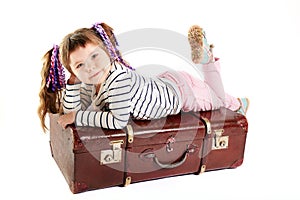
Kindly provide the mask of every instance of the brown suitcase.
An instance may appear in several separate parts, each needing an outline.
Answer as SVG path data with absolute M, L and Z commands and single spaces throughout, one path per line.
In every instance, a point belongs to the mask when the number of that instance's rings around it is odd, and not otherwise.
M 125 186 L 131 183 L 186 174 L 198 174 L 205 171 L 228 168 L 234 168 L 242 164 L 248 125 L 245 117 L 229 110 L 223 108 L 215 111 L 182 113 L 157 120 L 146 121 L 144 120 L 132 120 L 127 127 L 122 130 L 110 130 L 98 128 L 80 128 L 73 125 L 64 130 L 56 123 L 58 115 L 50 115 L 50 143 L 52 155 L 57 164 L 64 176 L 72 192 L 77 193 L 86 191 L 114 186 Z

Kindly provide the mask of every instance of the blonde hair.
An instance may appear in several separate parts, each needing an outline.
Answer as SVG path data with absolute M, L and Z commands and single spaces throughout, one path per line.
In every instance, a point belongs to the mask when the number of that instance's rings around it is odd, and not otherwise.
M 50 88 L 47 87 L 47 78 L 49 75 L 49 70 L 51 63 L 51 57 L 53 49 L 50 49 L 43 57 L 43 66 L 41 71 L 41 75 L 42 79 L 41 84 L 39 95 L 40 100 L 40 104 L 38 107 L 38 115 L 40 119 L 41 125 L 43 129 L 44 133 L 45 132 L 47 128 L 45 124 L 45 117 L 48 112 L 51 113 L 60 113 L 62 112 L 60 100 L 62 95 L 62 91 L 61 90 L 53 92 Z

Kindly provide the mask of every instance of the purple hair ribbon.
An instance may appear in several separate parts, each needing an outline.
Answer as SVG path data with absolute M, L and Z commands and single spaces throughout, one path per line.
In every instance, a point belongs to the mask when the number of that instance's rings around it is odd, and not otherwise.
M 101 23 L 95 23 L 93 26 L 94 30 L 95 29 L 102 39 L 104 44 L 106 47 L 109 53 L 112 60 L 115 60 L 123 64 L 127 67 L 132 70 L 134 70 L 128 63 L 124 61 L 122 57 L 117 54 L 117 50 L 118 51 L 114 45 L 112 43 L 110 39 L 101 25 Z M 118 46 L 118 42 L 117 41 L 114 34 L 113 35 L 113 36 L 117 46 Z
M 59 59 L 59 46 L 54 44 L 51 56 L 51 60 L 50 64 L 49 73 L 47 79 L 46 87 L 51 89 L 52 92 L 58 91 L 65 87 L 65 74 L 64 69 Z

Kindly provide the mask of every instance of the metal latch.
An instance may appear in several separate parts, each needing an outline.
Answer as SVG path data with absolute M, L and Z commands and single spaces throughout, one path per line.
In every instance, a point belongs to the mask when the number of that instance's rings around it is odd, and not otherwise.
M 214 135 L 212 145 L 212 150 L 223 149 L 224 149 L 228 148 L 229 140 L 229 136 L 222 136 L 223 132 L 224 134 L 224 129 L 217 129 L 219 130 L 214 130 Z
M 122 140 L 115 140 L 117 141 L 112 141 L 109 143 L 112 147 L 112 149 L 108 150 L 102 150 L 100 156 L 100 163 L 101 165 L 108 164 L 117 163 L 121 162 L 122 156 L 122 150 L 121 145 L 125 142 Z

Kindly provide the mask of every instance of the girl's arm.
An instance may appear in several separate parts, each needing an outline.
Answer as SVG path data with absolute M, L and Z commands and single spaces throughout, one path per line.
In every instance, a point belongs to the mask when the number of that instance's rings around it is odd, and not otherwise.
M 81 83 L 77 77 L 73 74 L 71 73 L 70 77 L 67 82 L 65 91 L 63 99 L 63 112 L 65 113 L 69 113 L 73 111 L 79 111 L 77 110 L 81 109 L 80 98 L 80 91 Z
M 84 110 L 89 106 L 91 102 L 91 98 L 90 98 L 92 91 L 92 85 L 81 84 L 79 80 L 75 75 L 71 75 L 67 82 L 65 93 L 63 99 L 63 109 L 64 113 L 69 113 L 73 111 Z
M 61 116 L 58 122 L 65 128 L 68 124 L 75 123 L 76 126 L 81 126 L 100 127 L 110 129 L 120 129 L 124 128 L 127 124 L 130 116 L 130 108 L 131 96 L 130 92 L 131 88 L 131 79 L 127 73 L 123 72 L 124 73 L 116 73 L 111 75 L 109 79 L 106 83 L 105 90 L 107 93 L 107 99 L 105 100 L 108 112 L 103 109 L 103 111 L 95 111 L 83 110 L 77 107 L 78 110 L 75 109 L 67 114 Z
M 123 72 L 116 72 L 112 73 L 106 82 L 103 91 L 107 92 L 107 96 L 105 100 L 105 104 L 107 108 L 102 108 L 102 111 L 88 111 L 80 110 L 76 113 L 75 120 L 75 125 L 79 126 L 83 126 L 100 127 L 110 129 L 120 129 L 124 128 L 127 124 L 130 116 L 131 100 L 131 75 L 126 72 L 122 71 Z
M 80 92 L 81 83 L 76 83 L 78 84 L 67 84 L 66 86 L 65 93 L 63 99 L 63 111 L 65 114 L 73 111 L 77 111 L 81 109 Z

